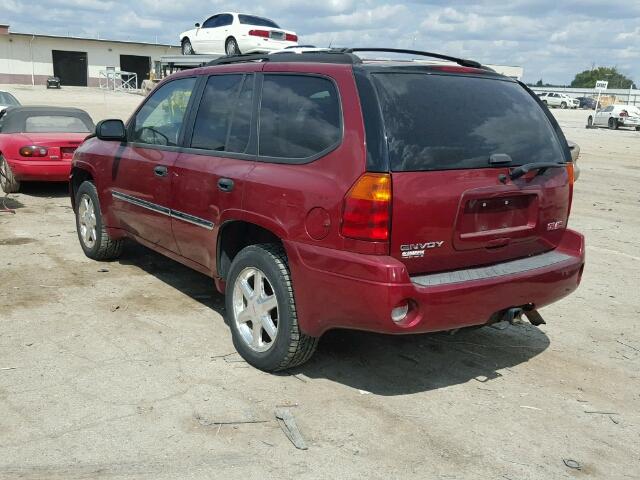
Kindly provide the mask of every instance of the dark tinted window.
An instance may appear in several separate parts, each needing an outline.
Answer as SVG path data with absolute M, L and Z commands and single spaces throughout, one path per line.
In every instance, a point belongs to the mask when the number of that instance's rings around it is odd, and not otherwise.
M 240 24 L 245 24 L 249 25 L 276 28 L 280 28 L 276 23 L 271 20 L 264 18 L 255 16 L 247 15 L 240 15 L 238 16 Z
M 233 22 L 233 16 L 229 14 L 223 14 L 219 16 L 219 20 L 216 23 L 215 27 L 226 26 L 231 25 Z
M 81 118 L 72 116 L 54 115 L 38 115 L 25 118 L 25 124 L 24 133 L 51 133 L 55 132 L 68 133 L 90 133 L 90 127 L 84 123 Z
M 499 153 L 511 155 L 513 165 L 544 161 L 564 162 L 564 155 L 552 126 L 545 113 L 527 91 L 516 83 L 468 76 L 384 73 L 374 75 L 380 99 L 388 141 L 391 168 L 396 171 L 437 170 L 487 167 L 490 155 Z
M 203 23 L 202 28 L 213 28 L 217 26 L 218 26 L 217 23 L 219 19 L 220 15 L 216 15 L 214 16 L 213 16 L 208 19 Z
M 137 114 L 134 120 L 134 127 L 131 142 L 159 145 L 172 146 L 177 145 L 180 132 L 184 119 L 190 97 L 196 81 L 194 77 L 175 80 L 165 84 L 152 94 Z
M 326 78 L 297 75 L 267 75 L 264 78 L 260 115 L 259 153 L 263 156 L 297 159 L 309 158 L 334 146 L 341 140 L 341 124 L 338 94 L 333 83 Z
M 245 153 L 248 146 L 251 122 L 254 75 L 218 75 L 209 78 L 199 107 L 194 126 L 191 147 L 201 149 L 240 153 Z
M 0 106 L 16 106 L 20 105 L 17 99 L 10 94 L 6 92 L 0 92 Z

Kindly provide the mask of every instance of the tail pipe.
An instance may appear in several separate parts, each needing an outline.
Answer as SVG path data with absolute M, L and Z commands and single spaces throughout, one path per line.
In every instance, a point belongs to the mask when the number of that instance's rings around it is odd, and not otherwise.
M 504 313 L 501 321 L 506 321 L 512 323 L 520 320 L 524 314 L 532 325 L 537 326 L 541 325 L 546 323 L 540 314 L 533 306 L 528 307 L 515 307 L 507 309 Z

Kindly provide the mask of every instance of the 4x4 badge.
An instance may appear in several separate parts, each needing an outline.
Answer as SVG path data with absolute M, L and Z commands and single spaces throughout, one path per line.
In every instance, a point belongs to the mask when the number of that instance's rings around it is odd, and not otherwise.
M 400 248 L 403 258 L 410 258 L 423 257 L 425 253 L 425 250 L 441 247 L 444 243 L 444 241 L 432 241 L 428 242 L 411 244 L 402 244 Z

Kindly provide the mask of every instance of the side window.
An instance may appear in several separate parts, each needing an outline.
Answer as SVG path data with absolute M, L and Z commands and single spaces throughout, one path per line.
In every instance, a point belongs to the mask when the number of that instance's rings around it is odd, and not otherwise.
M 216 24 L 220 16 L 221 15 L 214 15 L 208 19 L 203 23 L 202 28 L 213 28 L 217 26 Z
M 609 106 L 605 108 L 604 111 L 605 112 L 612 112 L 613 110 L 613 106 Z
M 217 27 L 227 26 L 231 25 L 233 22 L 233 16 L 229 14 L 224 14 L 220 15 L 220 18 L 216 25 Z
M 320 153 L 337 144 L 341 138 L 341 118 L 338 94 L 333 83 L 326 78 L 302 75 L 285 75 L 265 74 L 264 79 L 261 106 L 259 117 L 259 152 L 260 156 L 294 159 L 305 159 Z
M 192 148 L 212 150 L 224 152 L 245 153 L 249 142 L 252 110 L 254 75 L 247 75 L 234 74 L 211 76 L 208 80 L 196 117 L 191 144 Z
M 134 118 L 131 142 L 141 143 L 153 145 L 176 146 L 187 108 L 188 103 L 196 81 L 195 77 L 189 77 L 172 81 L 164 85 L 149 98 Z

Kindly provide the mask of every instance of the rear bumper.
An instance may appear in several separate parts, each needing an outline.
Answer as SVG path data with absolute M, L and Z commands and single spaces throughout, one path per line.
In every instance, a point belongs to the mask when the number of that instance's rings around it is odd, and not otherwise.
M 567 296 L 579 286 L 584 265 L 584 237 L 575 231 L 567 230 L 560 245 L 552 252 L 555 256 L 552 264 L 537 259 L 524 270 L 505 266 L 511 262 L 493 266 L 496 275 L 478 274 L 474 276 L 439 274 L 439 281 L 423 281 L 427 276 L 411 278 L 402 263 L 391 257 L 363 255 L 290 242 L 286 244 L 294 286 L 300 326 L 307 335 L 318 336 L 332 328 L 346 328 L 398 334 L 431 332 L 485 324 L 493 314 L 508 308 L 529 305 L 540 308 Z M 406 300 L 410 301 L 411 308 L 406 320 L 399 324 L 394 323 L 390 316 L 391 310 Z M 458 277 L 455 281 L 443 279 L 443 275 Z
M 56 181 L 64 182 L 68 181 L 71 168 L 71 160 L 65 160 L 47 161 L 6 159 L 16 179 L 20 181 Z

